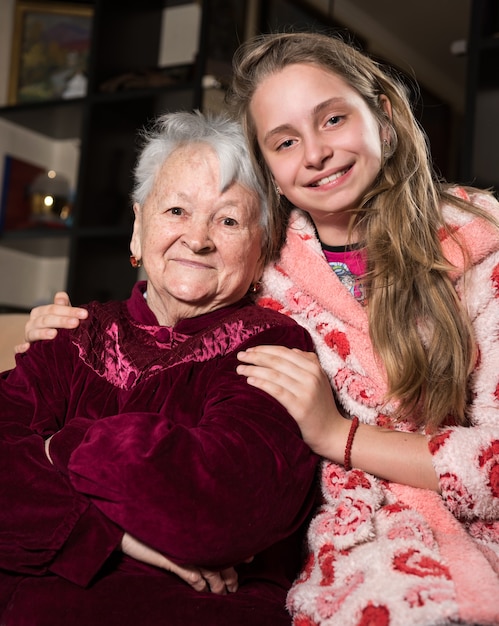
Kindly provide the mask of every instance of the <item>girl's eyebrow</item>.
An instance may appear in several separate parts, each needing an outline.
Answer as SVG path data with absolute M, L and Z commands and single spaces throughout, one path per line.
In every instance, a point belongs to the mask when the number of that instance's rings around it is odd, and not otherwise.
M 342 97 L 333 97 L 320 103 L 315 106 L 312 112 L 314 116 L 323 113 L 324 110 L 329 108 L 332 106 L 342 106 L 346 104 L 346 99 Z
M 312 117 L 316 117 L 332 106 L 342 106 L 346 104 L 346 99 L 342 97 L 333 97 L 326 100 L 315 105 L 312 111 Z M 282 124 L 272 129 L 265 134 L 264 139 L 263 137 L 265 143 L 274 136 L 284 133 L 292 132 L 294 127 L 290 124 Z
M 282 124 L 272 129 L 266 133 L 263 139 L 265 143 L 274 136 L 279 134 L 291 132 L 293 127 L 289 124 Z

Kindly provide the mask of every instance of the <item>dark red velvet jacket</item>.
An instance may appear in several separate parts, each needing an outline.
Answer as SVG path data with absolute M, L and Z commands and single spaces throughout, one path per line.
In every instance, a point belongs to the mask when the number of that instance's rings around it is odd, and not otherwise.
M 317 459 L 303 442 L 295 422 L 277 402 L 251 386 L 235 372 L 238 350 L 265 343 L 312 350 L 309 334 L 288 318 L 245 301 L 199 317 L 185 320 L 173 328 L 160 327 L 143 298 L 144 283 L 139 283 L 127 303 L 89 304 L 90 318 L 75 331 L 60 331 L 55 340 L 35 344 L 0 381 L 0 622 L 8 626 L 179 625 L 268 625 L 290 624 L 284 608 L 285 595 L 298 566 L 301 530 L 313 504 Z M 175 576 L 123 556 L 118 549 L 124 530 L 179 563 L 215 568 L 236 564 L 254 555 L 254 562 L 239 567 L 240 591 L 224 596 L 196 592 Z M 50 452 L 54 465 L 45 457 L 44 440 L 51 435 Z

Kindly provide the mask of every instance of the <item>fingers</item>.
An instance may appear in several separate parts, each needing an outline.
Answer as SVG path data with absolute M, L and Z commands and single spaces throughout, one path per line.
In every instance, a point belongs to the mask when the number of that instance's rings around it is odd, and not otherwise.
M 194 567 L 181 567 L 169 562 L 168 566 L 163 568 L 170 571 L 178 576 L 188 584 L 195 590 L 199 592 L 209 592 L 210 588 L 208 583 L 199 569 Z
M 250 366 L 256 366 L 270 370 L 277 374 L 281 373 L 293 379 L 300 381 L 304 373 L 317 376 L 321 370 L 318 360 L 315 353 L 310 353 L 295 349 L 291 349 L 281 346 L 258 346 L 239 353 L 237 358 L 244 364 Z M 256 370 L 251 370 L 252 374 L 256 374 Z
M 330 383 L 315 354 L 277 346 L 258 346 L 238 354 L 238 358 L 242 363 L 235 368 L 238 373 L 247 377 L 248 384 L 269 394 L 282 405 L 297 422 L 304 440 L 316 453 L 322 453 L 323 441 L 342 419 L 336 405 Z
M 77 327 L 82 319 L 86 319 L 89 316 L 87 310 L 80 308 L 63 305 L 53 304 L 37 307 L 32 310 L 28 321 L 25 328 L 25 338 L 27 342 L 32 342 L 40 340 L 53 339 L 57 334 L 57 329 L 61 328 L 72 329 Z
M 25 343 L 19 344 L 14 347 L 15 354 L 20 354 L 25 352 L 29 349 L 30 345 L 29 341 Z
M 304 366 L 316 355 L 312 352 L 305 352 L 296 348 L 292 349 L 284 346 L 272 345 L 259 345 L 248 349 L 239 353 L 237 357 L 241 356 L 241 360 L 254 361 L 260 361 L 260 360 L 278 363 L 280 361 L 286 361 L 300 363 Z
M 46 455 L 51 464 L 53 465 L 53 461 L 51 456 L 50 453 L 50 442 L 53 436 L 53 435 L 51 436 L 45 440 L 45 445 L 44 443 L 45 451 Z
M 217 571 L 201 570 L 201 572 L 211 592 L 218 595 L 226 595 L 228 592 L 222 573 Z
M 314 353 L 307 353 L 300 350 L 294 350 L 280 346 L 259 346 L 239 353 L 238 358 L 242 363 L 235 369 L 238 373 L 247 377 L 248 383 L 269 393 L 285 405 L 295 396 L 301 393 L 303 387 L 317 386 L 322 377 L 322 370 Z
M 223 595 L 236 592 L 238 588 L 238 576 L 236 570 L 232 567 L 217 571 L 213 571 L 202 569 L 200 571 L 210 591 L 216 594 Z
M 187 566 L 179 566 L 167 559 L 164 560 L 162 567 L 180 577 L 194 589 L 199 592 L 210 592 L 219 595 L 224 595 L 237 591 L 238 585 L 238 580 L 237 573 L 234 568 L 230 568 L 219 571 L 213 571 L 205 569 Z
M 65 292 L 57 292 L 54 297 L 54 304 L 66 306 L 70 306 L 71 305 L 69 295 Z
M 28 345 L 34 342 L 41 340 L 47 340 L 55 338 L 57 334 L 56 328 L 47 328 L 45 327 L 39 328 L 33 325 L 34 324 L 30 321 L 26 324 L 25 331 L 25 338 Z
M 146 545 L 127 533 L 124 533 L 121 544 L 122 551 L 129 556 L 137 560 L 171 572 L 183 580 L 198 592 L 210 592 L 222 595 L 233 592 L 237 590 L 237 573 L 233 568 L 229 568 L 219 571 L 212 571 L 192 566 L 183 566 L 175 563 L 159 552 Z M 48 447 L 46 450 L 48 457 Z
M 221 574 L 223 579 L 225 583 L 226 590 L 230 593 L 235 593 L 238 588 L 238 576 L 236 570 L 233 568 L 227 568 L 229 569 L 222 570 Z

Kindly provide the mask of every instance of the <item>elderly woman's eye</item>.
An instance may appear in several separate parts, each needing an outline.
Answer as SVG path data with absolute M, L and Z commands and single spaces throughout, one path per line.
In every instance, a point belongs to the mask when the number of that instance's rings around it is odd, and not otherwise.
M 237 221 L 233 218 L 226 217 L 223 221 L 223 224 L 229 226 L 233 226 L 237 225 Z
M 167 211 L 174 215 L 182 215 L 183 213 L 183 209 L 179 207 L 172 207 Z

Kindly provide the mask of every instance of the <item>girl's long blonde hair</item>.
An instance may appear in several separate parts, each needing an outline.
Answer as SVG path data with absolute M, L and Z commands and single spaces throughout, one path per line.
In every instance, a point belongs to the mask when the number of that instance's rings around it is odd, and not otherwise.
M 449 420 L 466 425 L 468 377 L 475 364 L 475 344 L 470 320 L 449 277 L 449 271 L 453 269 L 443 255 L 438 232 L 446 228 L 441 207 L 444 202 L 458 206 L 472 214 L 491 219 L 483 210 L 449 193 L 449 186 L 438 181 L 432 167 L 426 137 L 414 116 L 405 85 L 393 71 L 385 68 L 341 39 L 317 33 L 282 33 L 257 37 L 243 44 L 234 57 L 232 86 L 228 98 L 247 135 L 253 158 L 266 176 L 268 196 L 278 205 L 272 175 L 261 154 L 249 108 L 253 94 L 263 79 L 291 64 L 304 63 L 322 67 L 339 76 L 363 97 L 381 127 L 389 132 L 391 149 L 372 188 L 368 190 L 352 220 L 355 230 L 362 238 L 367 250 L 368 269 L 363 281 L 367 294 L 370 332 L 374 348 L 386 370 L 390 398 L 398 400 L 397 419 L 409 418 L 416 424 L 434 428 Z M 393 110 L 390 119 L 380 101 L 383 95 L 389 99 Z M 277 210 L 291 208 L 284 198 Z

